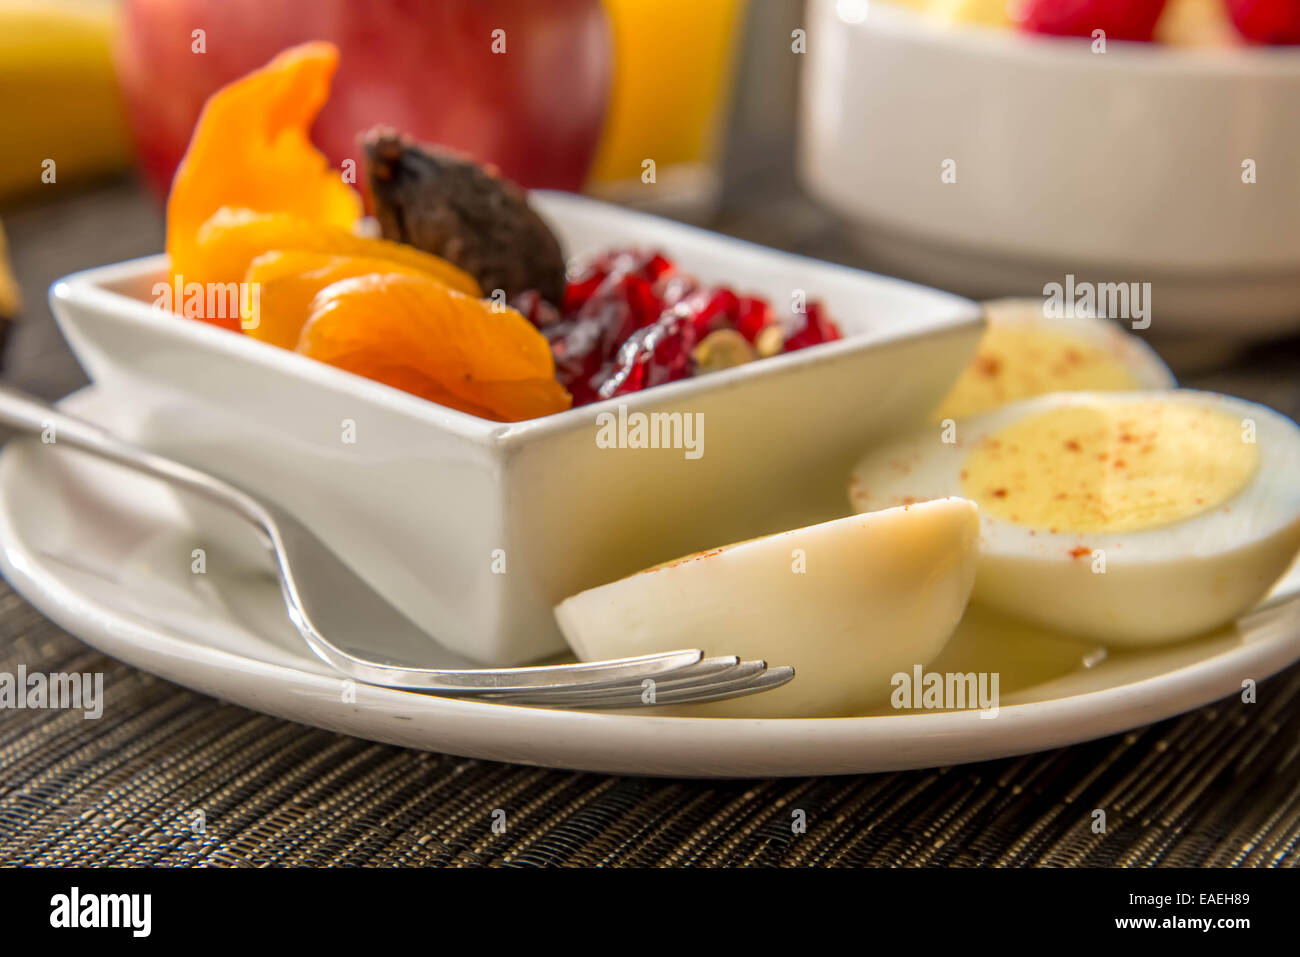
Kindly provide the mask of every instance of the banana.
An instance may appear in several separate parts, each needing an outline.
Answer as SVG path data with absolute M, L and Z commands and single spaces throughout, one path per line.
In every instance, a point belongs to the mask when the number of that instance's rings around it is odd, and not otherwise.
M 11 320 L 16 317 L 21 304 L 19 290 L 16 280 L 13 275 L 8 259 L 6 239 L 2 224 L 0 227 L 0 321 Z
M 128 134 L 111 58 L 111 44 L 117 21 L 117 4 L 111 0 L 0 0 L 0 169 L 0 196 L 39 189 L 44 185 L 89 177 L 125 167 L 130 161 Z
M 19 288 L 8 261 L 6 240 L 2 225 L 0 227 L 0 357 L 2 359 L 6 340 L 20 307 L 20 297 Z

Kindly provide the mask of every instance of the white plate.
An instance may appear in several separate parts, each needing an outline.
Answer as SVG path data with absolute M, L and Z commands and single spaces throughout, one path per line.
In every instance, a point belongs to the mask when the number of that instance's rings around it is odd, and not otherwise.
M 460 701 L 361 686 L 345 701 L 344 683 L 307 652 L 284 617 L 273 580 L 256 571 L 227 571 L 220 550 L 208 553 L 206 575 L 191 574 L 191 552 L 197 541 L 175 500 L 154 482 L 56 446 L 21 439 L 0 454 L 0 565 L 13 586 L 53 620 L 108 655 L 196 690 L 287 719 L 383 742 L 474 757 L 600 772 L 722 777 L 852 773 L 904 769 L 982 760 L 1062 746 L 1139 726 L 1237 692 L 1245 679 L 1261 680 L 1300 657 L 1300 575 L 1297 568 L 1279 588 L 1273 604 L 1227 632 L 1172 647 L 1111 655 L 1091 668 L 1080 666 L 1078 644 L 1053 640 L 1018 644 L 1019 661 L 995 662 L 1002 636 L 969 636 L 944 653 L 948 662 L 986 661 L 1003 672 L 1002 706 L 996 718 L 984 719 L 976 711 L 783 720 L 661 717 L 640 713 L 564 712 Z M 67 401 L 68 410 L 112 426 L 111 410 L 92 389 Z

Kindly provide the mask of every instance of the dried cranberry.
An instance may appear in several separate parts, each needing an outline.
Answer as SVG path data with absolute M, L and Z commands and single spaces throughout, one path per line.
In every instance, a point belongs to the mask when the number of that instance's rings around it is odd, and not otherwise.
M 755 296 L 739 296 L 727 287 L 704 287 L 691 275 L 679 272 L 663 254 L 633 249 L 613 250 L 592 259 L 569 280 L 560 320 L 528 298 L 518 297 L 521 310 L 543 330 L 554 353 L 558 378 L 570 391 L 579 405 L 694 375 L 693 349 L 704 337 L 720 329 L 736 329 L 753 345 L 764 329 L 781 328 L 776 312 L 766 300 Z M 840 338 L 839 330 L 816 302 L 785 343 L 786 351 Z
M 652 281 L 660 278 L 675 271 L 674 264 L 661 254 L 655 252 L 647 260 L 642 270 L 645 276 Z
M 692 318 L 686 310 L 679 308 L 664 315 L 654 323 L 636 331 L 619 348 L 613 367 L 599 384 L 597 391 L 601 398 L 609 398 L 688 377 L 693 373 L 692 351 L 696 343 Z
M 826 314 L 821 302 L 809 302 L 806 307 L 803 325 L 786 338 L 783 349 L 787 352 L 794 351 L 813 345 L 836 340 L 842 337 L 837 325 Z
M 589 320 L 567 320 L 545 330 L 556 364 L 556 377 L 573 395 L 576 404 L 593 401 L 596 396 L 588 381 L 600 370 L 604 360 L 602 353 L 603 330 L 597 321 Z
M 528 290 L 517 294 L 509 300 L 509 305 L 521 313 L 534 325 L 540 329 L 545 329 L 560 322 L 562 317 L 559 309 L 543 298 L 537 290 Z
M 572 316 L 580 310 L 596 295 L 617 283 L 618 279 L 632 268 L 628 253 L 624 251 L 613 251 L 590 260 L 569 278 L 563 297 L 562 309 L 565 316 Z
M 591 297 L 605 280 L 607 273 L 603 271 L 593 271 L 567 283 L 563 298 L 562 309 L 565 315 L 571 315 L 577 312 Z
M 689 315 L 693 324 L 696 340 L 701 339 L 714 329 L 732 326 L 734 320 L 735 296 L 727 290 L 714 290 L 696 289 L 677 303 L 675 308 L 683 315 Z
M 746 339 L 749 343 L 753 344 L 762 330 L 774 321 L 772 309 L 766 301 L 759 298 L 746 296 L 738 299 L 736 323 L 736 328 Z
M 664 309 L 670 308 L 699 292 L 699 283 L 692 277 L 674 272 L 663 276 L 655 281 L 653 288 Z
M 622 287 L 619 292 L 632 310 L 638 328 L 651 324 L 658 319 L 663 310 L 662 303 L 654 292 L 650 281 L 638 274 L 629 274 L 622 279 Z

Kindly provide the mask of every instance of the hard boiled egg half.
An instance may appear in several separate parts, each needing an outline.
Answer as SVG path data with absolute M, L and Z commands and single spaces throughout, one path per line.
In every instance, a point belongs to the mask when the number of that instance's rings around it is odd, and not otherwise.
M 893 675 L 930 663 L 942 650 L 966 607 L 974 580 L 979 521 L 976 507 L 968 500 L 951 498 L 848 517 L 695 554 L 577 594 L 555 607 L 556 619 L 573 650 L 585 661 L 692 648 L 765 660 L 772 666 L 793 665 L 795 680 L 772 691 L 701 707 L 730 716 L 793 717 L 849 714 L 889 697 Z
M 1166 365 L 1147 344 L 1111 319 L 1084 316 L 1046 317 L 1042 299 L 1003 299 L 983 304 L 987 326 L 974 358 L 934 414 L 934 420 L 966 418 L 1022 399 L 1059 391 L 1111 391 L 1173 388 L 1177 383 Z
M 850 484 L 851 505 L 863 512 L 943 496 L 963 495 L 980 506 L 979 565 L 973 600 L 1029 621 L 1114 645 L 1139 645 L 1173 641 L 1224 625 L 1253 607 L 1282 575 L 1300 548 L 1300 426 L 1264 406 L 1214 393 L 1180 391 L 1059 393 L 1031 399 L 953 423 L 934 424 L 871 451 L 856 466 Z

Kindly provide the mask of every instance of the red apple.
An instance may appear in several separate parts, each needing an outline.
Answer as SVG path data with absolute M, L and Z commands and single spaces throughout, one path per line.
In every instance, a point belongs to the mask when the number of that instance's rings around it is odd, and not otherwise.
M 1254 43 L 1286 45 L 1300 44 L 1300 0 L 1228 0 L 1228 7 L 1231 18 L 1242 35 Z
M 1022 29 L 1032 32 L 1059 35 L 1090 37 L 1095 29 L 1104 31 L 1108 39 L 1123 40 L 1151 41 L 1155 24 L 1164 8 L 1166 0 L 1026 0 L 1017 7 L 1016 15 Z
M 116 57 L 131 126 L 147 178 L 164 193 L 186 147 L 203 102 L 213 90 L 259 66 L 288 46 L 314 39 L 332 40 L 341 50 L 341 63 L 330 100 L 312 132 L 319 147 L 336 163 L 360 159 L 356 134 L 379 123 L 390 124 L 421 140 L 447 145 L 499 166 L 506 176 L 527 186 L 579 190 L 594 155 L 607 106 L 611 72 L 611 33 L 600 0 L 325 0 L 126 0 Z

